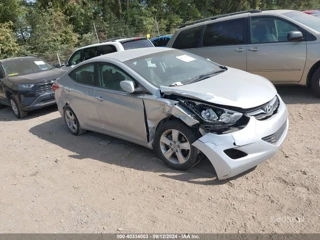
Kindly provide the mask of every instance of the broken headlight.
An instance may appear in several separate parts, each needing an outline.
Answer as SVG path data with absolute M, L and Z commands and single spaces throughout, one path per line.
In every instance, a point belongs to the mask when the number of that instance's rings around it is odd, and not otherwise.
M 236 111 L 223 108 L 209 105 L 202 103 L 194 101 L 187 100 L 182 102 L 202 120 L 201 124 L 201 128 L 208 132 L 213 132 L 222 133 L 231 129 L 231 128 L 240 129 L 247 124 L 248 118 L 241 113 Z
M 199 109 L 201 112 L 201 117 L 204 121 L 209 122 L 221 124 L 222 123 L 229 125 L 230 124 L 234 124 L 244 115 L 241 113 L 225 109 L 219 108 L 216 109 L 212 107 L 208 107 L 204 106 L 206 107 L 202 107 Z

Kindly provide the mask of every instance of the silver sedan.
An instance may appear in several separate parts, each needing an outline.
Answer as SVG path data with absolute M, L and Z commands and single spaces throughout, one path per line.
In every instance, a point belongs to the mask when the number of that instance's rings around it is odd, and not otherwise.
M 288 130 L 287 109 L 273 85 L 265 78 L 242 71 L 220 65 L 209 60 L 183 51 L 166 48 L 144 48 L 115 53 L 94 58 L 79 65 L 60 78 L 53 86 L 59 111 L 71 133 L 78 136 L 88 130 L 102 133 L 139 144 L 154 150 L 160 159 L 169 166 L 175 169 L 184 170 L 194 166 L 204 155 L 208 158 L 214 167 L 219 179 L 229 178 L 247 170 L 272 157 L 278 150 L 285 138 Z

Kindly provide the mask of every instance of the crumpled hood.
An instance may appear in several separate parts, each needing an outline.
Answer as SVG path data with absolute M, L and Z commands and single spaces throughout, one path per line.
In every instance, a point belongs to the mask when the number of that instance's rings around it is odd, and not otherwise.
M 186 85 L 173 87 L 161 86 L 160 91 L 165 94 L 173 94 L 187 97 L 221 105 L 231 106 L 246 109 L 259 106 L 271 100 L 277 93 L 276 89 L 270 81 L 260 76 L 236 69 L 228 67 L 228 70 L 224 72 L 201 81 Z
M 55 68 L 53 69 L 36 73 L 29 74 L 25 75 L 8 77 L 9 80 L 16 83 L 32 83 L 32 84 L 49 81 L 50 80 L 54 80 L 57 78 L 62 76 L 66 71 L 59 69 Z

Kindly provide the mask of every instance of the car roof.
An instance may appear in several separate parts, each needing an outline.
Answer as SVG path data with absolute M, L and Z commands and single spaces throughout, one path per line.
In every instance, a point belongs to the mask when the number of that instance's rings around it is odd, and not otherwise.
M 169 51 L 173 51 L 176 49 L 169 48 L 163 47 L 165 48 L 146 47 L 148 48 L 142 48 L 132 49 L 120 52 L 116 52 L 108 54 L 93 58 L 94 60 L 98 60 L 109 59 L 111 58 L 122 62 L 136 58 L 142 57 L 147 55 L 157 53 Z
M 132 37 L 130 38 L 118 38 L 110 40 L 110 39 L 103 42 L 101 42 L 89 45 L 84 46 L 76 49 L 75 51 L 92 47 L 101 46 L 110 44 L 119 43 L 132 40 L 139 39 L 148 39 L 144 37 Z
M 0 63 L 11 62 L 19 60 L 28 59 L 41 59 L 35 56 L 25 56 L 23 57 L 17 57 L 2 59 L 0 59 Z
M 252 10 L 237 12 L 230 13 L 214 16 L 208 18 L 200 19 L 195 21 L 189 22 L 187 22 L 183 24 L 179 27 L 179 30 L 191 27 L 200 26 L 209 22 L 214 21 L 219 19 L 223 19 L 226 20 L 230 18 L 231 19 L 235 19 L 245 17 L 252 15 L 257 15 L 266 13 L 273 14 L 282 14 L 288 12 L 294 11 L 295 10 L 290 10 L 284 9 L 282 10 Z

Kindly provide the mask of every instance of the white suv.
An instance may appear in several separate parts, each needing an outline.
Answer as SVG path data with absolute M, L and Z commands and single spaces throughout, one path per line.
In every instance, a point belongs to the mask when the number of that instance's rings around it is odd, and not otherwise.
M 79 48 L 75 51 L 73 53 L 69 59 L 62 68 L 63 69 L 68 70 L 74 66 L 84 61 L 98 56 L 115 52 L 118 52 L 130 49 L 150 47 L 154 47 L 153 43 L 149 39 L 145 38 L 137 37 L 139 38 L 130 38 L 120 39 L 99 43 L 86 46 Z

